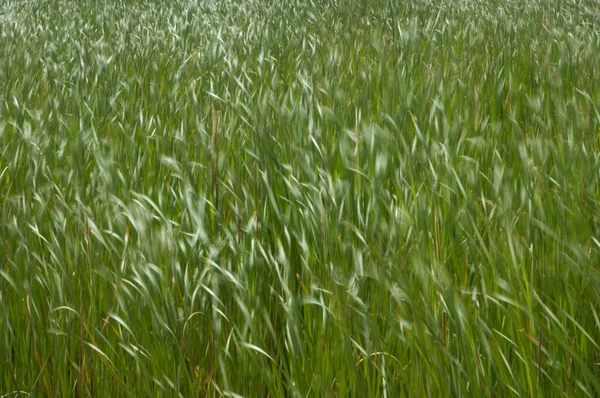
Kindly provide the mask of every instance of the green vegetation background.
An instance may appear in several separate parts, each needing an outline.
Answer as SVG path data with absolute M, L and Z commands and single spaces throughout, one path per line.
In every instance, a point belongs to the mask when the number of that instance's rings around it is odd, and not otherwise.
M 0 396 L 25 396 L 377 396 L 600 396 L 600 2 L 589 0 L 444 1 L 366 0 L 115 1 L 9 1 L 0 4 Z

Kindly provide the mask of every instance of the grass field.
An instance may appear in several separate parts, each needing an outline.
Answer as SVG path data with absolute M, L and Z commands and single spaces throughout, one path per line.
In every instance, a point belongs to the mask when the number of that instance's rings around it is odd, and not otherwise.
M 353 397 L 600 397 L 600 4 L 595 0 L 220 0 L 104 0 L 4 0 L 0 10 L 0 396 L 99 397 L 137 396 Z

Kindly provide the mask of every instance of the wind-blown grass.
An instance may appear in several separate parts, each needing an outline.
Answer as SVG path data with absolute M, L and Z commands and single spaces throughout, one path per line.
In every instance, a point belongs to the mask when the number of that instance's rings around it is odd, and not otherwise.
M 0 5 L 0 393 L 7 396 L 407 396 L 599 396 L 600 390 L 600 7 L 596 1 L 382 1 L 253 0 L 233 1 L 12 1 Z

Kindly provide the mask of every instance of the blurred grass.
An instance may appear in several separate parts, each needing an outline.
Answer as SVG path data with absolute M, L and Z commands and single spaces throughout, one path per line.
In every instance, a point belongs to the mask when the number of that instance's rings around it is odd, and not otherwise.
M 0 395 L 81 396 L 596 396 L 600 395 L 600 110 L 600 5 L 593 0 L 442 1 L 263 1 L 11 1 L 0 4 L 0 328 Z

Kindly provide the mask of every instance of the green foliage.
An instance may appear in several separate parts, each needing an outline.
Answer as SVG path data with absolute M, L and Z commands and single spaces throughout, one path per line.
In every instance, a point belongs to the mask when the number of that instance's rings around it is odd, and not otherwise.
M 597 1 L 527 0 L 499 1 L 312 0 L 32 1 L 10 0 L 0 7 L 0 396 L 354 396 L 358 397 L 471 396 L 600 396 L 600 6 Z

